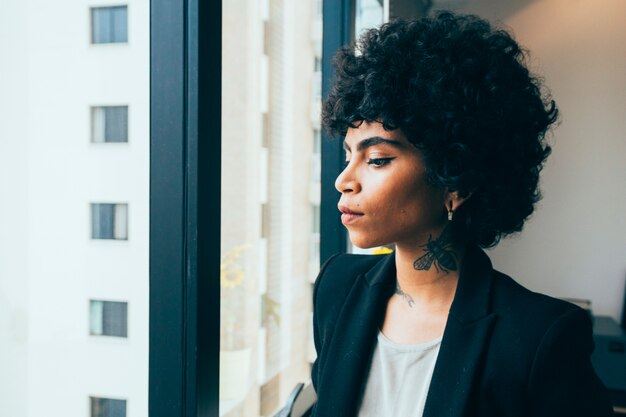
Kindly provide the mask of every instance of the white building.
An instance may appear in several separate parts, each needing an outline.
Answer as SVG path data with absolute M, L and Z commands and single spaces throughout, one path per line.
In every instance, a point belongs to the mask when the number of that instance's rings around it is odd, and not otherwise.
M 132 0 L 125 2 L 20 0 L 0 3 L 0 240 L 0 415 L 13 417 L 58 416 L 94 417 L 147 416 L 148 403 L 149 96 L 149 2 Z M 119 206 L 91 206 L 100 203 L 115 203 Z

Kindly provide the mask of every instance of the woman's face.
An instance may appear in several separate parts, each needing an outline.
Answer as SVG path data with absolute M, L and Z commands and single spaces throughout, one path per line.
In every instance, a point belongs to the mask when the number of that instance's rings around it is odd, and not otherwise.
M 342 195 L 338 205 L 342 215 L 342 222 L 347 227 L 352 243 L 361 248 L 369 248 L 393 243 L 419 245 L 426 243 L 431 232 L 434 236 L 446 223 L 446 190 L 431 186 L 426 180 L 424 164 L 420 152 L 408 141 L 400 130 L 386 131 L 380 122 L 363 122 L 356 128 L 348 128 L 344 144 L 347 166 L 335 181 L 335 186 Z

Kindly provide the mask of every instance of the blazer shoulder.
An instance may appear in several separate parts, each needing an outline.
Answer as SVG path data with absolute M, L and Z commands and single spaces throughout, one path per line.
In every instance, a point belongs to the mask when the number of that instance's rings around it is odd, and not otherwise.
M 544 294 L 532 291 L 517 282 L 509 276 L 494 270 L 492 305 L 494 312 L 502 317 L 511 319 L 515 322 L 528 324 L 533 323 L 541 333 L 545 332 L 555 321 L 559 320 L 562 316 L 571 314 L 575 312 L 580 313 L 586 312 L 583 309 L 567 301 Z
M 524 398 L 524 403 L 519 406 L 527 407 L 526 416 L 548 416 L 553 415 L 577 417 L 589 416 L 606 417 L 612 415 L 610 402 L 602 383 L 594 372 L 590 357 L 594 347 L 591 318 L 588 312 L 572 303 L 527 289 L 506 275 L 494 270 L 492 285 L 492 310 L 498 317 L 491 338 L 491 351 L 485 373 L 491 377 L 484 385 L 496 381 L 504 387 L 515 387 L 517 398 Z M 508 395 L 502 390 L 500 396 Z M 506 392 L 515 392 L 508 388 Z

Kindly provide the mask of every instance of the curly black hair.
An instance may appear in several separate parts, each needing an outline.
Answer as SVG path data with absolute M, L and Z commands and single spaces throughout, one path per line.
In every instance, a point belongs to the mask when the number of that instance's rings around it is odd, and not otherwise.
M 427 178 L 430 183 L 470 197 L 455 214 L 454 229 L 468 240 L 484 247 L 494 247 L 503 236 L 519 231 L 541 197 L 538 187 L 539 173 L 552 149 L 545 142 L 545 133 L 557 118 L 557 108 L 542 84 L 542 80 L 529 72 L 526 63 L 528 55 L 506 30 L 496 27 L 476 16 L 441 12 L 436 15 L 413 21 L 395 20 L 365 32 L 355 44 L 342 47 L 335 56 L 335 76 L 333 88 L 323 104 L 322 121 L 324 129 L 334 136 L 344 137 L 349 127 L 356 127 L 362 121 L 381 121 L 386 130 L 399 129 L 421 152 L 426 166 Z

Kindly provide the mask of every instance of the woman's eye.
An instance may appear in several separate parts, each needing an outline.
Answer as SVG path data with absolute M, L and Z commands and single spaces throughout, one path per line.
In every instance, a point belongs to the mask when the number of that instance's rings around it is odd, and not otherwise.
M 344 169 L 347 167 L 350 161 L 344 161 L 343 166 Z
M 368 160 L 368 164 L 371 165 L 373 165 L 377 167 L 381 167 L 387 164 L 392 160 L 395 158 L 372 158 Z

